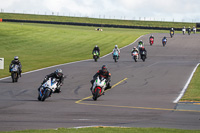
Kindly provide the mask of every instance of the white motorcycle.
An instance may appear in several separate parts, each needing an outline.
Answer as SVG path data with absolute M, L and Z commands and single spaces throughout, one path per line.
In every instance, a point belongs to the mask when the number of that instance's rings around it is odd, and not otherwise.
M 182 30 L 184 36 L 186 32 L 186 29 L 184 28 Z
M 193 32 L 195 35 L 196 31 L 196 28 L 194 26 L 193 28 Z
M 39 89 L 38 100 L 41 101 L 45 101 L 46 98 L 50 97 L 52 93 L 56 92 L 59 88 L 60 89 L 60 87 L 58 87 L 58 84 L 57 79 L 53 78 L 49 78 L 46 82 L 41 85 Z
M 139 58 L 139 53 L 135 51 L 132 53 L 133 61 L 134 59 L 136 63 L 137 62 Z
M 103 94 L 105 89 L 107 85 L 106 84 L 106 79 L 102 77 L 98 76 L 93 84 L 92 91 L 93 96 L 93 100 L 96 101 L 98 97 L 99 97 Z

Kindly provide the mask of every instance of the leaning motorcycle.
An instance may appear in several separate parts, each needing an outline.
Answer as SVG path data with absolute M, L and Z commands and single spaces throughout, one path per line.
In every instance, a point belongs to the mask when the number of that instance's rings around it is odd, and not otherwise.
M 154 39 L 152 38 L 150 38 L 150 45 L 152 46 L 154 42 Z
M 18 82 L 19 74 L 19 65 L 15 64 L 12 64 L 11 69 L 11 74 L 13 84 L 14 82 Z
M 99 96 L 100 98 L 101 94 L 102 96 L 106 87 L 106 79 L 100 76 L 98 76 L 93 84 L 92 90 L 93 100 L 96 101 Z
M 58 87 L 58 83 L 56 79 L 54 78 L 50 78 L 40 86 L 38 90 L 39 91 L 38 98 L 39 101 L 45 101 L 45 99 L 51 96 L 51 94 L 59 90 L 61 88 Z
M 98 51 L 94 51 L 93 54 L 93 58 L 96 63 L 99 57 L 99 55 Z
M 145 51 L 141 51 L 140 56 L 141 54 L 141 60 L 142 58 L 143 62 L 145 62 L 146 56 L 146 52 Z
M 113 56 L 114 61 L 117 62 L 118 58 L 119 60 L 119 55 L 117 51 L 114 51 Z
M 136 63 L 138 60 L 139 56 L 138 52 L 134 51 L 132 54 L 133 59 Z

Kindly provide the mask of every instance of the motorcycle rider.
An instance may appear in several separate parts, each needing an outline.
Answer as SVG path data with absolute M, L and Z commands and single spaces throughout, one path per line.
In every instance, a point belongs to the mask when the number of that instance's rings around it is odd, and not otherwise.
M 112 54 L 117 51 L 118 53 L 118 59 L 120 56 L 120 50 L 116 44 L 115 47 L 112 52 Z
M 98 46 L 96 45 L 93 50 L 92 53 L 93 54 L 96 50 L 100 56 L 100 50 Z
M 149 42 L 151 38 L 154 40 L 154 36 L 152 34 L 149 38 Z
M 12 60 L 10 65 L 9 66 L 9 72 L 11 72 L 11 66 L 14 64 L 19 66 L 19 74 L 21 78 L 22 66 L 20 60 L 19 62 L 19 58 L 20 57 L 16 56 L 15 55 L 14 60 Z
M 189 36 L 191 32 L 191 28 L 189 26 L 188 30 L 188 34 Z
M 196 28 L 197 27 L 193 26 L 193 31 L 194 35 L 196 32 Z
M 97 71 L 97 73 L 93 76 L 93 80 L 90 81 L 92 85 L 92 87 L 90 89 L 92 92 L 93 84 L 94 82 L 98 76 L 102 77 L 106 79 L 106 86 L 105 90 L 109 89 L 110 87 L 111 89 L 110 81 L 111 83 L 111 74 L 107 69 L 106 65 L 103 65 L 101 70 Z
M 141 58 L 143 56 L 141 55 L 144 50 L 145 52 L 145 56 L 147 59 L 147 52 L 144 46 L 142 48 L 141 46 L 140 54 Z
M 141 51 L 140 52 L 141 48 L 141 47 L 145 46 L 144 45 L 143 41 L 141 39 L 138 43 L 138 49 L 140 53 Z
M 61 92 L 60 88 L 63 84 L 64 78 L 64 76 L 61 69 L 56 69 L 56 71 L 48 75 L 46 75 L 42 83 L 40 84 L 44 84 L 49 78 L 56 78 L 58 81 L 57 87 L 58 91 L 59 94 Z M 39 92 L 39 87 L 38 90 Z M 51 94 L 50 95 L 51 97 Z
M 182 30 L 183 34 L 185 34 L 186 30 L 185 25 Z
M 170 35 L 172 31 L 173 33 L 174 36 L 174 31 L 175 33 L 174 28 L 171 28 L 170 31 Z
M 135 47 L 134 46 L 131 52 L 131 56 L 133 52 L 135 52 L 139 53 L 139 50 Z
M 162 42 L 166 41 L 167 44 L 167 38 L 164 36 L 162 40 Z

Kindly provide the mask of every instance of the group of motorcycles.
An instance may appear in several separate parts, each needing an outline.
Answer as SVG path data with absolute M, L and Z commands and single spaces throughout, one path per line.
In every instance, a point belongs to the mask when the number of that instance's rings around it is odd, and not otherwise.
M 61 87 L 58 83 L 57 79 L 55 78 L 50 78 L 40 86 L 38 90 L 39 94 L 38 95 L 38 100 L 41 101 L 45 101 L 45 99 L 51 96 L 51 92 L 52 93 L 60 92 L 60 87 Z M 12 81 L 14 84 L 14 82 L 18 82 L 19 74 L 19 65 L 15 64 L 12 64 L 11 67 L 11 71 L 10 69 Z
M 189 36 L 193 30 L 193 34 L 196 34 L 196 29 L 197 28 L 193 27 L 192 31 L 191 28 L 188 28 L 187 30 Z M 187 34 L 186 33 L 186 28 L 184 26 L 182 30 L 183 35 Z
M 58 85 L 58 82 L 56 78 L 49 78 L 48 80 L 41 84 L 41 85 L 38 90 L 39 94 L 38 95 L 38 100 L 41 101 L 45 101 L 46 98 L 50 97 L 52 93 L 60 92 L 60 87 L 62 87 Z M 98 97 L 99 97 L 104 94 L 105 88 L 107 87 L 106 80 L 105 78 L 98 76 L 97 77 L 93 84 L 92 89 L 93 100 L 96 101 Z M 146 51 L 141 51 L 142 45 L 138 45 L 138 48 L 139 52 L 134 51 L 132 54 L 132 57 L 135 62 L 137 62 L 139 58 L 139 54 L 144 63 L 146 56 Z M 19 66 L 15 64 L 14 63 L 11 67 L 11 72 L 12 82 L 18 82 L 19 74 Z M 98 61 L 99 55 L 98 51 L 94 51 L 93 54 L 93 58 L 96 63 Z M 116 63 L 119 58 L 119 54 L 116 50 L 113 54 L 114 63 L 115 61 Z M 167 41 L 166 37 L 165 36 L 162 40 L 163 47 L 166 45 Z M 152 46 L 154 44 L 154 40 L 155 39 L 151 38 L 149 40 L 150 45 Z M 170 33 L 171 39 L 174 35 L 174 32 L 170 31 Z M 184 35 L 186 31 L 183 28 L 183 33 Z M 194 35 L 196 32 L 197 31 L 193 29 Z M 188 35 L 190 35 L 190 32 L 192 31 L 188 31 Z

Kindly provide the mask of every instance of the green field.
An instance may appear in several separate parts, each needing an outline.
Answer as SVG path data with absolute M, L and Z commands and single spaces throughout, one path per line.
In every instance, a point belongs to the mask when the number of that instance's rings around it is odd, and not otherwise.
M 95 31 L 95 27 L 65 26 L 67 25 L 37 24 L 32 24 L 24 23 L 26 24 L 16 23 L 8 23 L 2 22 L 0 25 L 1 32 L 0 33 L 0 43 L 1 41 L 0 50 L 0 58 L 5 58 L 5 69 L 0 71 L 0 78 L 4 77 L 9 75 L 8 67 L 12 59 L 17 55 L 19 58 L 23 66 L 22 70 L 25 72 L 54 65 L 60 64 L 92 58 L 91 52 L 95 45 L 99 46 L 101 50 L 101 55 L 104 55 L 110 53 L 116 44 L 120 47 L 126 46 L 136 40 L 139 36 L 153 32 L 161 32 L 161 31 L 143 30 L 132 29 L 106 28 L 105 27 L 103 32 Z M 163 32 L 169 32 L 167 31 L 162 31 Z
M 196 26 L 196 24 L 195 23 L 191 23 L 173 22 L 169 22 L 151 21 L 146 21 L 130 20 L 126 20 L 108 19 L 99 19 L 83 17 L 68 17 L 62 16 L 44 15 L 40 15 L 22 14 L 21 14 L 3 13 L 0 13 L 0 18 L 7 19 L 27 20 L 31 20 L 48 21 L 65 22 L 72 22 L 85 23 L 102 24 L 109 24 L 120 25 L 137 26 L 154 27 L 161 27 L 172 28 L 170 27 L 179 28 L 183 28 L 184 25 L 186 28 L 190 26 L 191 27 Z
M 3 133 L 173 133 L 171 132 L 180 133 L 200 133 L 200 130 L 185 130 L 175 129 L 157 128 L 126 128 L 108 127 L 97 127 L 93 128 L 78 128 L 80 129 L 72 128 L 67 128 L 69 129 L 64 128 L 60 128 L 56 130 L 32 130 L 18 131 L 4 132 L 0 132 Z
M 200 102 L 200 81 L 199 83 L 200 75 L 200 67 L 199 65 L 195 73 L 194 74 L 192 79 L 184 95 L 181 100 L 182 101 L 198 102 Z

